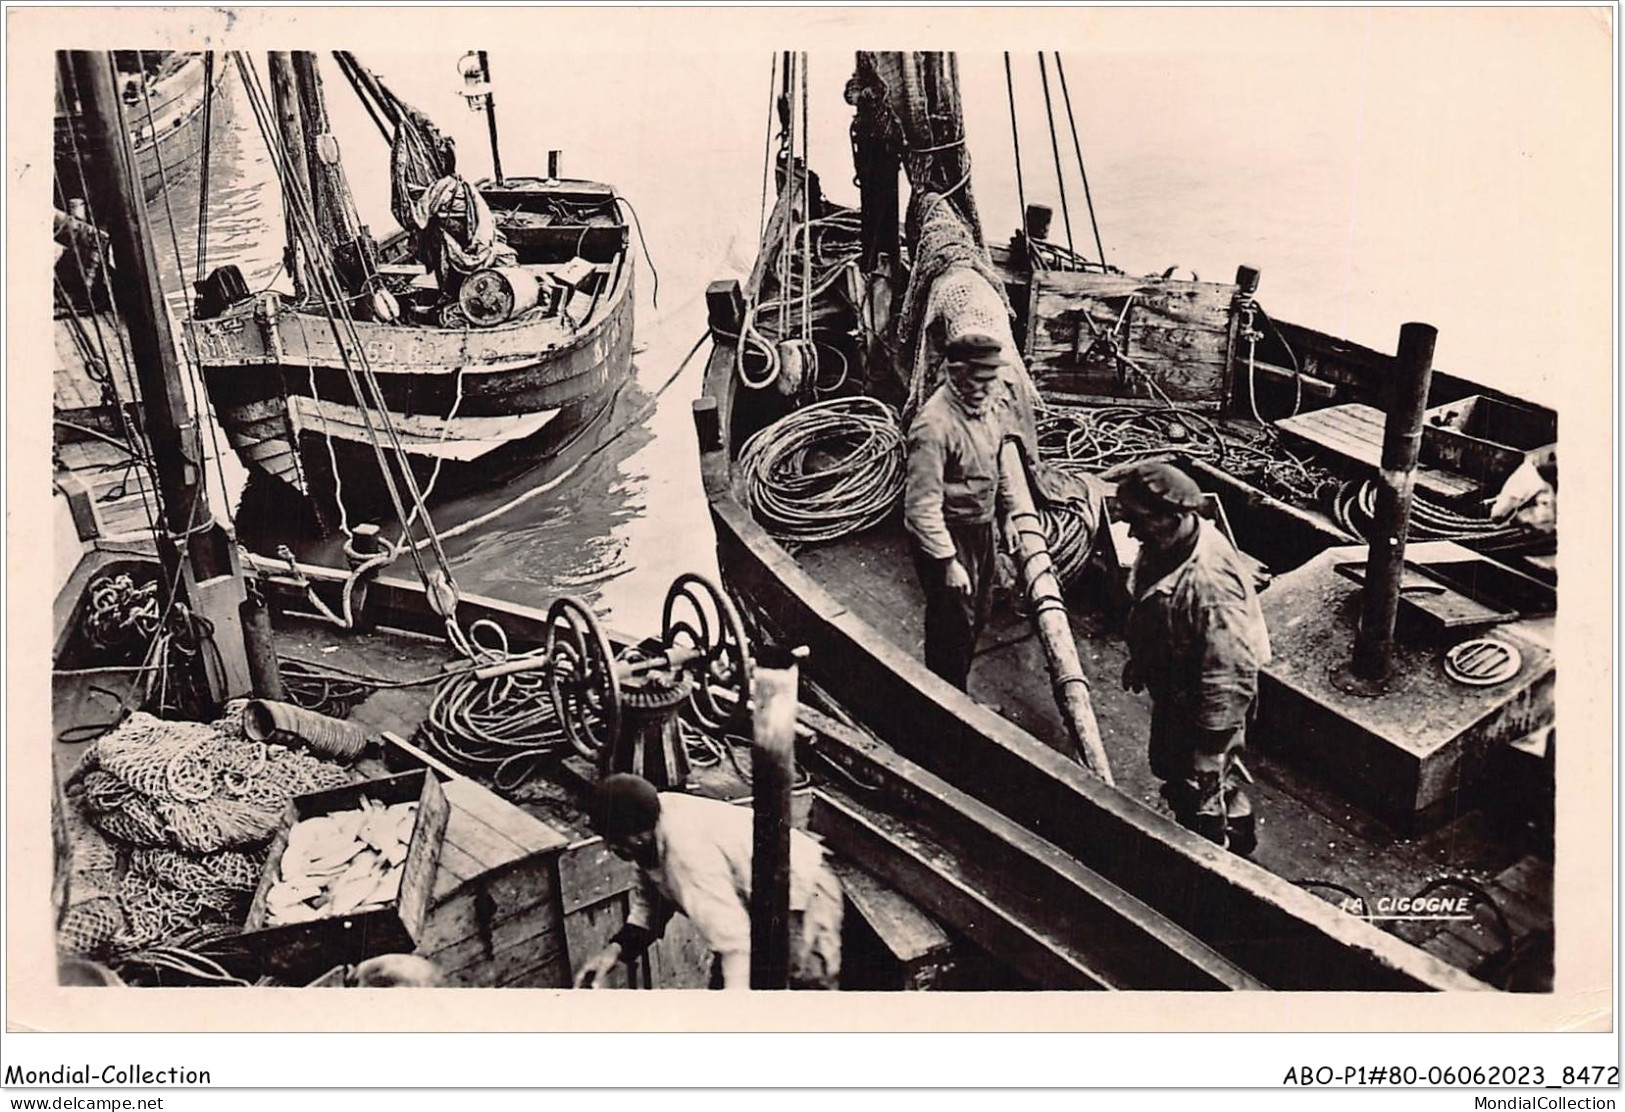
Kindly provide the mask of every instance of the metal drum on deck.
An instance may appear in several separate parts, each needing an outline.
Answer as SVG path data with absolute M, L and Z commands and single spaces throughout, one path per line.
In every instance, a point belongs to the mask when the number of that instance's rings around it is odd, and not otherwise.
M 459 294 L 459 303 L 465 317 L 472 325 L 484 327 L 501 324 L 536 306 L 540 299 L 540 283 L 535 275 L 520 267 L 499 267 L 476 271 L 464 281 Z

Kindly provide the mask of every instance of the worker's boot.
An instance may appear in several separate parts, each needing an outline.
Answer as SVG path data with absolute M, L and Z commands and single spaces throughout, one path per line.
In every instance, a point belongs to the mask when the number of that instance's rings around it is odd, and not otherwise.
M 1257 848 L 1257 841 L 1255 817 L 1250 799 L 1239 781 L 1233 780 L 1226 788 L 1224 802 L 1226 827 L 1230 851 L 1242 856 L 1248 856 Z
M 1188 809 L 1182 814 L 1175 812 L 1181 824 L 1220 846 L 1228 846 L 1225 798 L 1219 772 L 1197 771 L 1188 782 L 1190 789 Z
M 1192 781 L 1182 776 L 1164 780 L 1159 789 L 1161 797 L 1181 825 L 1188 825 L 1185 818 L 1194 810 L 1194 785 Z

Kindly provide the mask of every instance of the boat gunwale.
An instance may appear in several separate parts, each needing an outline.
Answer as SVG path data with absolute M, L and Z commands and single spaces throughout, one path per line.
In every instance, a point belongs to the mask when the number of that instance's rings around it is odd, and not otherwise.
M 484 374 L 522 372 L 596 341 L 633 306 L 636 263 L 629 248 L 623 249 L 625 263 L 617 268 L 616 278 L 589 321 L 558 342 L 518 354 L 496 356 L 488 361 L 464 362 L 461 356 L 439 355 L 434 364 L 369 362 L 375 374 L 430 376 L 470 372 Z M 422 338 L 432 344 L 463 347 L 476 337 L 500 338 L 517 347 L 527 333 L 559 327 L 556 316 L 523 317 L 489 328 L 463 328 L 357 320 L 350 323 L 361 345 L 393 342 L 399 338 Z M 276 315 L 278 346 L 284 350 L 277 356 L 240 356 L 199 354 L 199 365 L 210 371 L 269 362 L 292 369 L 344 370 L 343 361 L 291 360 L 282 339 L 291 330 L 319 329 L 330 334 L 333 326 L 326 314 L 311 309 L 280 306 Z M 182 326 L 198 340 L 208 337 L 210 343 L 228 343 L 237 329 L 254 321 L 259 311 L 259 296 L 230 307 L 219 316 L 203 320 L 186 319 Z
M 720 419 L 720 442 L 700 445 L 700 465 L 726 582 L 730 541 L 782 594 L 807 611 L 829 637 L 844 643 L 839 660 L 889 672 L 893 683 L 903 685 L 939 718 L 955 722 L 958 736 L 978 736 L 1006 755 L 1026 763 L 1036 775 L 1124 829 L 1131 837 L 1141 837 L 1236 892 L 1340 947 L 1365 953 L 1394 984 L 1426 989 L 1488 991 L 1490 987 L 1456 967 L 1367 922 L 1354 917 L 1254 863 L 1224 851 L 1144 805 L 1118 792 L 1018 725 L 998 715 L 933 674 L 920 662 L 835 598 L 760 525 L 738 497 L 731 439 L 733 403 L 741 386 L 734 372 L 735 348 L 730 338 L 718 336 L 706 369 L 701 398 L 714 404 Z M 958 785 L 998 809 L 999 804 L 972 785 Z M 1078 850 L 1056 839 L 1056 831 L 1036 831 L 1074 855 Z M 954 783 L 951 772 L 922 759 L 923 766 Z M 1125 891 L 1157 909 L 1158 902 L 1122 884 Z M 807 666 L 813 672 L 825 655 L 815 651 Z M 917 761 L 923 756 L 911 747 L 903 755 Z M 1082 863 L 1098 870 L 1100 865 L 1079 854 Z M 951 746 L 958 738 L 945 735 L 937 740 Z M 1023 816 L 1010 815 L 1024 826 L 1032 826 Z

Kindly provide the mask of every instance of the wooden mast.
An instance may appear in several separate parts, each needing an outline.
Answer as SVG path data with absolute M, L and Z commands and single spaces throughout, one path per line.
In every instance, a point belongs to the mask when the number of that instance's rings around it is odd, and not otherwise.
M 187 403 L 166 303 L 163 299 L 140 180 L 129 146 L 128 127 L 122 116 L 111 54 L 99 52 L 72 52 L 71 70 L 84 110 L 89 149 L 87 164 L 105 168 L 86 183 L 94 192 L 95 213 L 108 234 L 114 261 L 112 283 L 115 302 L 128 328 L 132 360 L 140 390 L 147 437 L 154 455 L 164 528 L 157 545 L 168 578 L 184 596 L 192 613 L 211 628 L 215 652 L 199 652 L 201 688 L 215 703 L 249 693 L 251 687 L 238 610 L 244 596 L 233 537 L 212 519 L 205 485 L 204 456 L 197 421 Z
M 309 178 L 318 227 L 330 237 L 335 266 L 351 293 L 370 288 L 376 277 L 376 247 L 367 228 L 361 224 L 341 161 L 339 145 L 330 128 L 320 74 L 313 51 L 294 51 L 291 58 L 304 126 Z
M 885 338 L 889 336 L 900 256 L 899 191 L 902 140 L 885 97 L 885 89 L 874 69 L 874 56 L 866 51 L 857 53 L 856 70 L 846 87 L 846 99 L 856 111 L 852 129 L 854 168 L 860 190 L 861 234 L 861 265 L 869 289 L 859 321 L 864 331 L 866 367 L 889 367 L 891 360 L 884 349 Z
M 297 214 L 301 205 L 306 212 L 312 211 L 309 189 L 311 179 L 307 159 L 306 130 L 296 86 L 292 60 L 288 51 L 272 51 L 269 55 L 269 71 L 277 120 L 286 169 L 283 182 L 286 241 L 285 265 L 293 281 L 296 301 L 303 302 L 308 288 L 305 283 L 307 262 Z
M 476 52 L 482 80 L 485 85 L 484 106 L 488 127 L 494 181 L 497 186 L 503 186 L 505 182 L 501 165 L 494 98 L 490 89 L 490 74 L 487 51 L 481 50 Z M 556 177 L 556 169 L 550 169 L 550 177 Z

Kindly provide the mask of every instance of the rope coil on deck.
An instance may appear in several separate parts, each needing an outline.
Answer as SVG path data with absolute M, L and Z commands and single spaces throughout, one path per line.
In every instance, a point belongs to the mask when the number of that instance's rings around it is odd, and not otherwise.
M 493 785 L 508 792 L 520 789 L 535 775 L 542 763 L 570 746 L 568 738 L 557 716 L 549 689 L 549 667 L 544 666 L 483 680 L 470 671 L 448 677 L 437 690 L 418 736 L 429 748 L 458 767 L 488 775 Z
M 1411 541 L 1450 540 L 1497 548 L 1537 547 L 1544 542 L 1516 526 L 1462 514 L 1430 501 L 1419 492 L 1412 491 L 1408 536 Z M 1375 529 L 1377 484 L 1369 480 L 1344 484 L 1339 488 L 1332 502 L 1332 519 L 1349 534 L 1369 540 Z
M 744 445 L 738 462 L 747 501 L 756 520 L 776 539 L 800 543 L 828 541 L 873 527 L 892 513 L 904 486 L 904 440 L 897 418 L 890 408 L 869 397 L 853 397 L 822 401 L 799 409 L 753 435 Z

